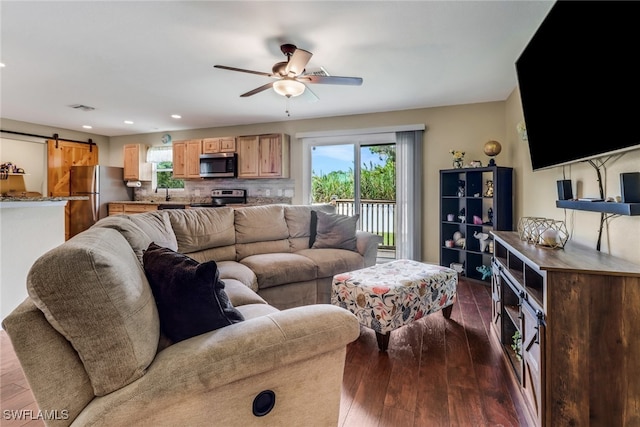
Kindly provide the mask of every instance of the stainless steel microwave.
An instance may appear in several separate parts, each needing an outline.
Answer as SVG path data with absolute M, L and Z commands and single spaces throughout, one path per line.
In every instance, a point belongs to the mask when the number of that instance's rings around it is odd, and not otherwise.
M 200 154 L 200 176 L 204 178 L 237 177 L 237 153 L 214 153 L 212 154 Z

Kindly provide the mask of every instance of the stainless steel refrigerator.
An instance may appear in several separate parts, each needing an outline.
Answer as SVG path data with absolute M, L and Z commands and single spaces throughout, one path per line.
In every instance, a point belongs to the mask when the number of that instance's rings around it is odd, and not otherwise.
M 87 229 L 96 222 L 108 215 L 108 203 L 114 201 L 125 201 L 133 199 L 133 189 L 126 186 L 123 167 L 95 166 L 72 166 L 70 170 L 70 196 L 88 196 L 90 200 L 69 200 L 69 238 Z

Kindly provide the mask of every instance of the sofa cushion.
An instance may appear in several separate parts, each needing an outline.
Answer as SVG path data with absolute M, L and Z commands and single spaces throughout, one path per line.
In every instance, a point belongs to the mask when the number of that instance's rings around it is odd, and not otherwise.
M 175 234 L 172 228 L 170 220 L 166 210 L 149 212 L 130 215 L 127 217 L 132 221 L 148 235 L 155 244 L 174 250 L 178 250 L 178 246 Z
M 240 262 L 250 268 L 255 274 L 257 278 L 259 289 L 271 287 L 294 282 L 302 282 L 316 279 L 317 275 L 317 269 L 315 263 L 308 258 L 300 255 L 289 253 L 255 254 L 244 259 Z
M 230 279 L 234 279 L 244 284 L 248 288 L 257 293 L 258 287 L 257 279 L 254 272 L 246 266 L 236 261 L 218 261 L 218 268 L 221 280 Z
M 159 338 L 159 318 L 153 296 L 144 272 L 127 240 L 117 230 L 101 227 L 92 227 L 41 256 L 30 269 L 27 279 L 28 293 L 36 305 L 45 315 L 50 324 L 71 343 L 78 353 L 89 376 L 95 395 L 102 396 L 120 388 L 141 377 L 155 356 Z
M 221 279 L 225 285 L 225 291 L 228 296 L 231 303 L 234 307 L 240 310 L 240 306 L 251 304 L 267 304 L 265 300 L 256 293 L 250 289 L 241 282 L 235 279 Z
M 357 251 L 356 238 L 357 222 L 359 218 L 359 213 L 353 216 L 349 216 L 338 214 L 331 214 L 320 211 L 316 211 L 317 219 L 317 227 L 316 238 L 311 248 L 329 248 L 344 249 L 353 251 Z
M 227 246 L 235 244 L 234 212 L 233 208 L 227 207 L 215 208 L 217 209 L 205 208 L 170 210 L 167 212 L 174 232 L 176 236 L 178 247 L 177 251 L 183 253 L 193 252 L 210 248 Z
M 249 243 L 240 243 L 236 244 L 236 259 L 240 260 L 253 255 L 273 253 L 287 253 L 292 252 L 289 240 L 287 239 L 282 239 L 278 240 Z
M 284 205 L 265 205 L 259 206 L 244 207 L 235 209 L 235 220 L 236 242 L 241 244 L 246 243 L 272 241 L 286 239 L 290 236 L 284 216 Z
M 152 240 L 143 230 L 130 220 L 123 216 L 112 215 L 104 218 L 95 223 L 92 227 L 102 227 L 115 229 L 126 239 L 141 263 L 144 250 L 148 247 Z
M 143 264 L 158 307 L 161 329 L 173 342 L 178 342 L 200 334 L 224 327 L 244 320 L 243 316 L 230 302 L 224 289 L 225 285 L 220 279 L 215 261 L 200 263 L 184 255 L 152 243 L 144 253 Z
M 359 269 L 364 267 L 364 258 L 357 252 L 341 249 L 333 249 L 328 248 L 324 249 L 304 249 L 296 252 L 296 254 L 304 256 L 312 260 L 317 266 L 318 278 L 331 277 L 337 274 Z

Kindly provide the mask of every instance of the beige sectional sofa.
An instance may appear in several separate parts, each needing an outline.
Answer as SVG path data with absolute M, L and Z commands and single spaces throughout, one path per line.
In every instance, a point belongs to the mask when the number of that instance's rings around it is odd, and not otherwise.
M 329 207 L 271 205 L 256 207 L 172 210 L 106 218 L 38 259 L 26 279 L 29 297 L 3 321 L 47 426 L 178 425 L 299 425 L 332 426 L 337 424 L 346 345 L 359 336 L 359 324 L 350 312 L 327 303 L 333 274 L 374 264 L 379 238 L 361 231 L 343 241 L 343 233 L 352 223 L 330 224 L 334 217 L 316 211 L 328 211 Z M 171 344 L 163 340 L 158 308 L 143 265 L 144 255 L 151 242 L 204 263 L 215 260 L 228 299 L 244 320 Z M 318 226 L 313 247 L 309 248 L 315 229 L 310 224 L 317 214 Z

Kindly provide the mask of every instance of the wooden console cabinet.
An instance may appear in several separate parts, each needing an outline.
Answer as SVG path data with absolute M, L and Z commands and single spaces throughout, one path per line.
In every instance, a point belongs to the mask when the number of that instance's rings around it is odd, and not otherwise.
M 493 231 L 495 245 L 492 263 L 492 328 L 512 367 L 515 378 L 519 384 L 534 426 L 623 426 L 640 425 L 640 265 L 629 262 L 571 242 L 562 249 L 545 248 L 521 241 L 516 232 Z M 519 334 L 522 340 L 519 347 L 514 339 Z

